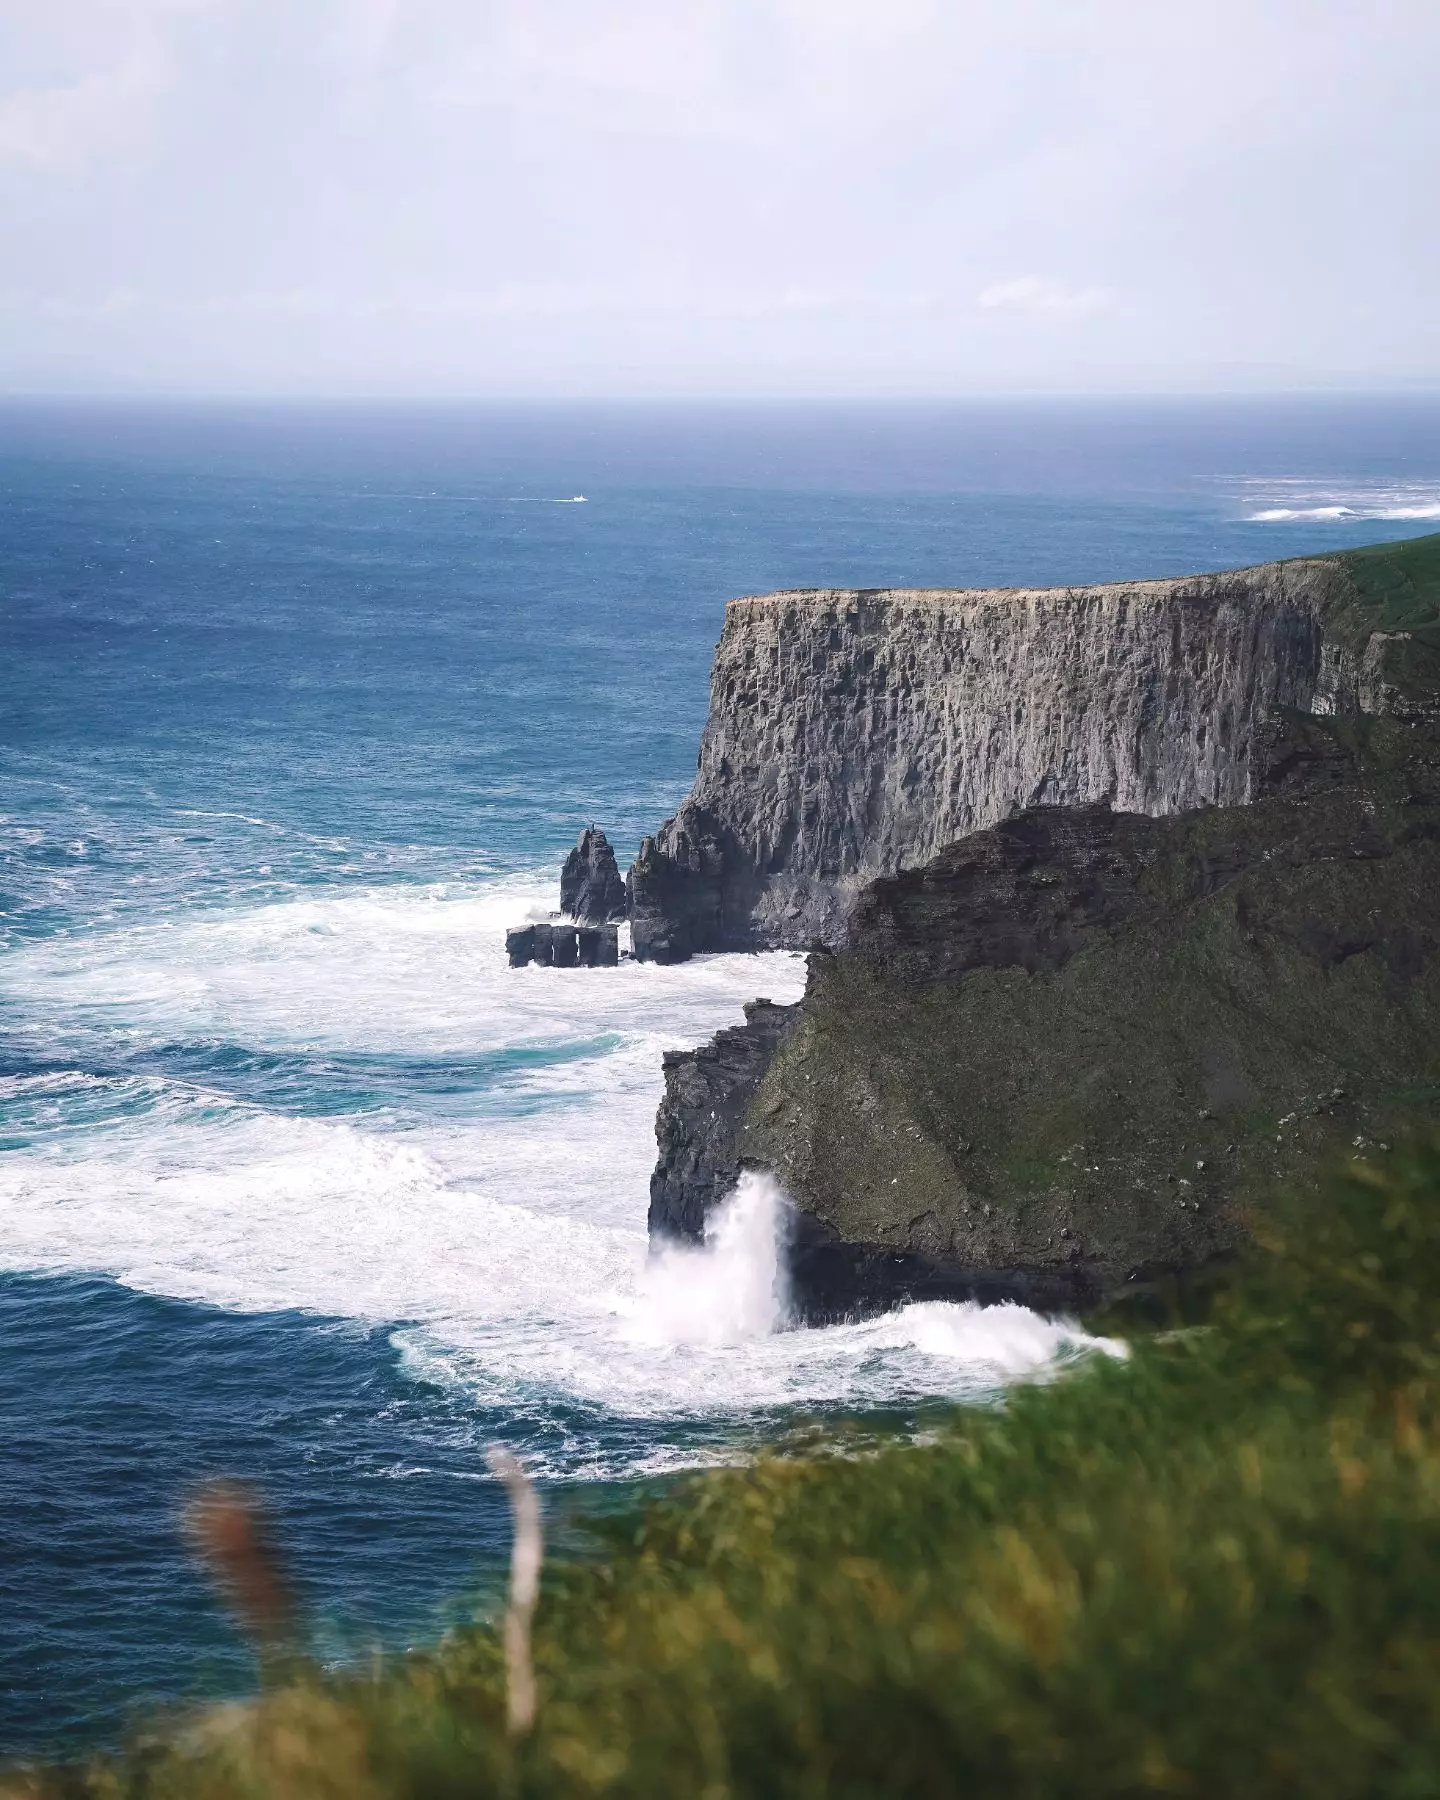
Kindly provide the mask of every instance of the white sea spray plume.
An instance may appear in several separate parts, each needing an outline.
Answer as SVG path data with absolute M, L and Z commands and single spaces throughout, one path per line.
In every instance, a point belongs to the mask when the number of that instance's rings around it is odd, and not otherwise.
M 630 1334 L 635 1341 L 659 1347 L 681 1345 L 726 1346 L 768 1337 L 789 1322 L 790 1309 L 785 1248 L 789 1204 L 776 1179 L 767 1173 L 747 1171 L 708 1223 L 703 1245 L 667 1243 L 657 1247 L 643 1275 L 639 1304 L 631 1319 Z

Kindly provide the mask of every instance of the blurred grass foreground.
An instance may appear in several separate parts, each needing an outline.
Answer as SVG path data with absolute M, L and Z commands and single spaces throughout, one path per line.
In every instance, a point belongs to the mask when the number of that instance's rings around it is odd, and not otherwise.
M 547 1567 L 534 1621 L 534 1724 L 507 1728 L 506 1660 L 500 1626 L 483 1625 L 363 1678 L 289 1668 L 249 1707 L 215 1710 L 170 1736 L 83 1768 L 12 1774 L 7 1794 L 243 1800 L 444 1800 L 450 1796 L 1205 1796 L 1426 1796 L 1440 1794 L 1440 1139 L 1336 1171 L 1324 1194 L 1267 1215 L 1262 1245 L 1198 1324 L 1137 1339 L 1127 1361 L 1098 1357 L 1053 1385 L 1015 1390 L 1001 1412 L 959 1410 L 931 1442 L 781 1458 L 691 1479 L 607 1533 L 600 1557 Z

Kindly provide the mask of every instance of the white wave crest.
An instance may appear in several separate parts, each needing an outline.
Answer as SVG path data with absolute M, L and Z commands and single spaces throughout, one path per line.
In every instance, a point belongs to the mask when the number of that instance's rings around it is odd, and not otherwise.
M 1440 520 L 1440 503 L 1433 505 L 1366 509 L 1352 506 L 1329 505 L 1306 508 L 1269 508 L 1245 515 L 1247 522 L 1283 522 L 1307 520 L 1369 520 L 1399 522 Z
M 1340 488 L 1294 479 L 1256 479 L 1239 484 L 1246 501 L 1255 509 L 1243 513 L 1245 522 L 1262 523 L 1375 521 L 1380 522 L 1426 522 L 1440 520 L 1440 481 L 1402 484 L 1362 483 Z

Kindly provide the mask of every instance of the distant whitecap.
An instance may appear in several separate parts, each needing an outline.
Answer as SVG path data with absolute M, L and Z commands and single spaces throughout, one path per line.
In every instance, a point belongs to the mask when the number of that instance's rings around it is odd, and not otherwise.
M 1237 483 L 1241 504 L 1250 508 L 1241 515 L 1247 523 L 1410 522 L 1440 522 L 1440 480 L 1409 483 L 1381 482 L 1333 485 L 1296 478 L 1254 478 Z

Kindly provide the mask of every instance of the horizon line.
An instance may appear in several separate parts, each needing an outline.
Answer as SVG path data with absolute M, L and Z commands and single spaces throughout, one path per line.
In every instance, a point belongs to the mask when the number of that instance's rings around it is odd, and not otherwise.
M 1275 386 L 1193 387 L 981 388 L 943 392 L 688 392 L 485 392 L 456 393 L 324 390 L 92 389 L 0 389 L 0 406 L 13 404 L 296 405 L 418 406 L 459 408 L 472 406 L 575 407 L 708 406 L 712 407 L 881 405 L 942 406 L 959 404 L 1074 401 L 1143 402 L 1159 401 L 1372 400 L 1440 399 L 1439 374 L 1398 384 L 1348 385 L 1279 384 Z

